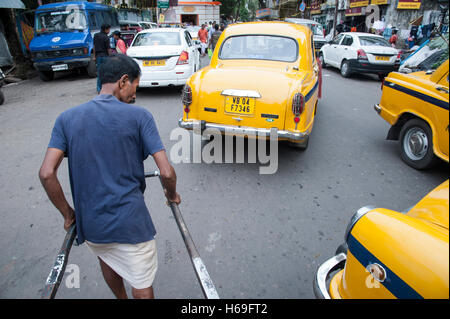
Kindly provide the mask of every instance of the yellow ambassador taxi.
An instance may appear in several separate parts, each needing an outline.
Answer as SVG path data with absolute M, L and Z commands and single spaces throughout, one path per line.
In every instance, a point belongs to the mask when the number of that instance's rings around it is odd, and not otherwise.
M 387 136 L 387 140 L 399 140 L 401 158 L 409 165 L 417 169 L 424 169 L 432 167 L 436 163 L 438 157 L 449 162 L 449 59 L 435 70 L 423 71 L 406 74 L 395 72 L 390 73 L 384 80 L 382 87 L 382 93 L 381 102 L 373 107 L 379 115 L 391 125 Z
M 406 213 L 402 213 L 382 208 L 364 207 L 358 210 L 351 219 L 346 231 L 345 238 L 346 243 L 338 248 L 335 256 L 329 259 L 319 266 L 314 281 L 314 290 L 316 297 L 327 299 L 389 299 L 393 298 L 410 299 L 449 299 L 449 179 L 429 193 Z
M 182 92 L 183 116 L 179 121 L 179 126 L 186 129 L 193 129 L 195 122 L 200 122 L 202 130 L 210 128 L 218 129 L 222 134 L 238 135 L 252 137 L 256 136 L 269 138 L 271 130 L 276 129 L 278 140 L 288 140 L 293 146 L 303 149 L 307 148 L 309 136 L 312 130 L 315 116 L 320 88 L 319 78 L 320 72 L 319 64 L 315 57 L 313 39 L 313 34 L 308 27 L 285 22 L 252 22 L 230 25 L 224 30 L 219 38 L 209 65 L 192 75 L 188 80 Z

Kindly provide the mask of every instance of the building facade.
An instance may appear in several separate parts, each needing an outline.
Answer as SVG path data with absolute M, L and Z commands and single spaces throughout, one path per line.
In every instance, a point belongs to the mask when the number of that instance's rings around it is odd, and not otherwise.
M 425 26 L 434 24 L 438 26 L 444 14 L 444 21 L 448 27 L 448 0 L 338 0 L 337 24 L 343 23 L 349 28 L 356 27 L 358 31 L 367 32 L 373 27 L 390 28 L 394 27 L 398 29 L 400 38 L 404 38 L 408 36 L 410 30 L 413 25 Z M 295 0 L 296 4 L 294 8 L 292 6 L 292 0 L 285 2 L 286 10 L 281 9 L 280 14 L 281 18 L 288 17 L 298 17 L 312 19 L 322 24 L 325 28 L 327 33 L 331 31 L 333 25 L 334 19 L 336 0 Z M 302 2 L 304 2 L 306 9 L 301 13 L 299 9 Z
M 198 0 L 194 1 L 188 0 L 178 0 L 178 5 L 166 9 L 158 8 L 158 23 L 173 24 L 181 24 L 200 25 L 214 21 L 218 23 L 220 22 L 220 9 L 221 3 L 218 1 Z

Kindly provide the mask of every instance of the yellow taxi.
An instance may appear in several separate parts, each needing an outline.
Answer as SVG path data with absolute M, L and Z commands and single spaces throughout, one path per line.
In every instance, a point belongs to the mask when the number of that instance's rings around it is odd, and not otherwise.
M 197 72 L 188 79 L 182 93 L 183 109 L 183 116 L 179 121 L 179 127 L 192 130 L 195 122 L 200 122 L 202 129 L 214 128 L 226 135 L 244 134 L 249 137 L 255 136 L 269 138 L 271 130 L 276 129 L 278 140 L 288 140 L 293 146 L 303 149 L 307 148 L 309 136 L 312 130 L 315 116 L 320 88 L 320 73 L 319 64 L 315 57 L 313 39 L 313 34 L 308 27 L 285 22 L 250 22 L 230 25 L 224 30 L 219 38 L 211 59 L 210 65 Z
M 399 140 L 401 158 L 409 165 L 417 169 L 424 169 L 432 167 L 440 157 L 444 161 L 449 161 L 449 63 L 448 59 L 435 70 L 423 71 L 406 74 L 395 72 L 390 73 L 384 80 L 382 87 L 382 93 L 381 102 L 373 107 L 379 115 L 391 125 L 387 136 L 387 140 Z
M 339 247 L 335 256 L 329 259 L 319 266 L 314 281 L 314 292 L 317 298 L 331 299 L 389 299 L 393 298 L 406 299 L 449 299 L 449 179 L 429 193 L 407 212 L 403 213 L 383 208 L 363 207 L 354 214 L 349 223 L 345 235 L 345 244 Z

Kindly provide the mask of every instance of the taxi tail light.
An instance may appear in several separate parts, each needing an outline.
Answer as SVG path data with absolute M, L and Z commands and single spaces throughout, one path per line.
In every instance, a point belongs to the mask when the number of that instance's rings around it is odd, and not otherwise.
M 182 51 L 178 60 L 177 65 L 179 65 L 188 64 L 189 62 L 189 56 L 188 52 L 184 51 Z
M 298 116 L 303 113 L 305 104 L 305 100 L 303 95 L 300 93 L 296 93 L 293 98 L 292 105 L 292 111 L 294 115 Z
M 357 59 L 362 60 L 368 60 L 367 56 L 364 50 L 363 49 L 359 49 L 358 51 L 357 49 Z
M 399 52 L 398 52 L 396 60 L 399 61 L 400 61 L 402 52 L 400 49 Z
M 186 84 L 183 89 L 182 94 L 182 102 L 185 107 L 185 112 L 188 113 L 189 111 L 189 107 L 192 102 L 192 91 L 189 85 Z

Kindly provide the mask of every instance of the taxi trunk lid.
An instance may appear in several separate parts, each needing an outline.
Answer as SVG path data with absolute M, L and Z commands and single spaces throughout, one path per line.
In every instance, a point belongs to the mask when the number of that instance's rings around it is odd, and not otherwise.
M 132 47 L 128 49 L 127 54 L 135 59 L 138 63 L 142 70 L 146 72 L 157 71 L 167 71 L 172 70 L 175 68 L 180 55 L 183 50 L 182 46 L 178 45 L 162 45 L 160 46 L 152 46 Z
M 202 75 L 202 82 L 201 93 L 198 97 L 197 106 L 198 117 L 209 123 L 246 127 L 269 128 L 275 127 L 280 130 L 284 129 L 286 107 L 290 105 L 288 97 L 293 87 L 295 78 L 286 66 L 283 68 L 261 68 L 257 69 L 246 67 L 223 67 L 219 69 L 206 69 Z

